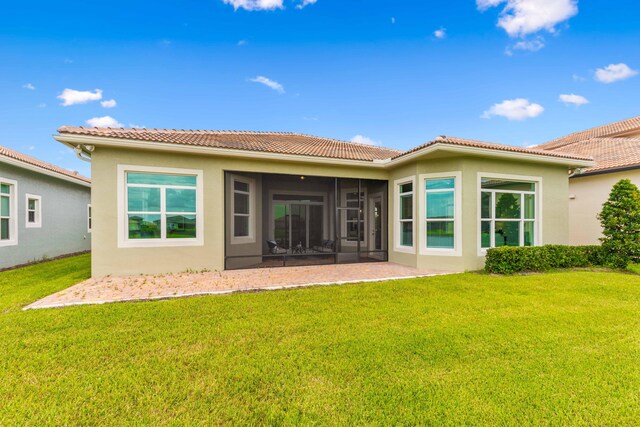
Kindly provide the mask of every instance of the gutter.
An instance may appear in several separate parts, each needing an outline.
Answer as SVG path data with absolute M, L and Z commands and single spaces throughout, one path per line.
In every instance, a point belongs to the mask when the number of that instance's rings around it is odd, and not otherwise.
M 97 146 L 132 148 L 185 153 L 213 155 L 232 157 L 314 163 L 350 166 L 380 169 L 389 169 L 435 151 L 444 151 L 459 154 L 479 155 L 488 157 L 514 159 L 575 167 L 595 167 L 595 162 L 588 160 L 584 160 L 530 153 L 523 153 L 511 151 L 484 148 L 463 146 L 445 143 L 436 143 L 400 157 L 371 161 L 340 159 L 303 155 L 296 155 L 210 147 L 196 146 L 125 139 L 81 135 L 59 134 L 53 136 L 54 139 L 72 148 L 80 158 L 86 161 L 91 161 L 79 156 L 83 155 L 90 159 L 92 153 Z
M 569 178 L 576 178 L 600 175 L 619 172 L 623 172 L 627 171 L 640 169 L 640 164 L 628 166 L 605 169 L 572 174 Z

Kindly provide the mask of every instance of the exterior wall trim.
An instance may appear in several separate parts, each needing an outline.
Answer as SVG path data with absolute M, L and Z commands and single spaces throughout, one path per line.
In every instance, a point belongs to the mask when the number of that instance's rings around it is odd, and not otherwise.
M 42 196 L 26 193 L 25 193 L 25 228 L 42 228 Z M 36 216 L 36 220 L 33 224 L 29 222 L 29 215 L 28 217 L 29 212 L 28 203 L 30 199 L 38 200 L 37 201 Z
M 416 215 L 416 175 L 412 175 L 404 178 L 394 180 L 393 198 L 394 222 L 392 225 L 394 232 L 394 243 L 393 247 L 395 252 L 412 254 L 416 254 L 416 229 L 415 225 Z M 400 234 L 401 230 L 400 223 L 400 206 L 399 199 L 400 195 L 399 190 L 399 185 L 409 183 L 410 181 L 413 185 L 413 239 L 412 238 L 413 247 L 403 246 L 400 245 Z
M 482 178 L 496 178 L 508 180 L 516 180 L 536 182 L 535 201 L 535 237 L 534 246 L 540 246 L 544 244 L 543 239 L 543 188 L 543 178 L 539 176 L 528 176 L 486 172 L 478 172 L 476 185 L 477 187 L 476 195 L 477 201 L 477 216 L 476 220 L 477 226 L 476 235 L 478 252 L 478 256 L 482 257 L 486 256 L 487 249 L 482 249 L 481 238 L 481 190 L 482 192 L 481 182 Z
M 418 230 L 419 254 L 433 256 L 462 256 L 462 247 L 463 243 L 462 228 L 463 217 L 462 206 L 462 171 L 453 171 L 451 172 L 444 172 L 424 174 L 419 174 L 419 185 L 418 183 L 419 192 L 418 196 L 419 212 L 418 216 L 419 220 Z M 451 178 L 455 178 L 454 191 L 455 214 L 454 221 L 454 249 L 439 249 L 427 248 L 426 229 L 426 194 L 425 183 L 427 179 L 440 178 Z
M 10 236 L 14 236 L 8 240 L 0 241 L 0 247 L 9 246 L 14 246 L 18 245 L 19 241 L 18 210 L 18 183 L 16 180 L 0 177 L 0 182 L 3 182 L 13 186 L 12 193 L 10 199 L 11 207 L 10 205 L 11 213 L 10 213 L 12 221 L 10 221 Z
M 0 157 L 0 161 L 20 168 L 25 169 L 60 179 L 80 185 L 87 187 L 91 187 L 91 183 L 78 179 L 53 171 L 52 171 L 33 165 L 14 159 L 6 157 Z

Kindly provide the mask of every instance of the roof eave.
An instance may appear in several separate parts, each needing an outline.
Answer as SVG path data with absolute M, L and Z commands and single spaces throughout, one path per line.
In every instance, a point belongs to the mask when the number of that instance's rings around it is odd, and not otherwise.
M 0 162 L 3 162 L 24 169 L 39 173 L 56 178 L 69 182 L 87 187 L 91 187 L 91 183 L 80 178 L 76 178 L 68 175 L 51 170 L 40 167 L 20 160 L 5 156 L 0 156 Z

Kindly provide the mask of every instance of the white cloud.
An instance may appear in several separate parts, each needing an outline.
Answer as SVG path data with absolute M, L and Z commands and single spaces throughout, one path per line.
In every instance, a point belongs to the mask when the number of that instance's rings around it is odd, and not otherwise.
M 111 99 L 109 100 L 105 100 L 100 102 L 101 106 L 104 108 L 113 108 L 117 106 L 117 103 L 115 99 Z
M 37 106 L 37 108 L 46 108 L 47 106 L 47 104 L 45 103 L 39 103 Z
M 508 47 L 504 53 L 510 56 L 513 55 L 513 51 L 526 51 L 535 52 L 540 50 L 545 47 L 544 38 L 540 37 L 535 38 L 530 40 L 521 40 Z
M 246 40 L 242 39 L 244 40 L 240 40 L 237 42 L 237 46 L 244 46 L 248 44 L 247 40 Z
M 444 28 L 440 28 L 433 33 L 436 38 L 441 39 L 445 38 L 447 34 L 446 33 L 446 29 Z
M 394 17 L 391 18 L 391 23 L 394 24 L 396 23 L 396 18 Z
M 89 91 L 81 91 L 65 88 L 61 94 L 56 97 L 64 102 L 61 103 L 62 106 L 69 106 L 77 104 L 84 104 L 92 101 L 96 101 L 102 99 L 102 90 L 96 88 L 93 92 Z
M 357 135 L 352 138 L 351 137 L 351 142 L 356 143 L 362 144 L 379 146 L 381 143 L 370 138 L 362 135 Z
M 507 118 L 509 120 L 519 121 L 536 117 L 543 113 L 544 109 L 540 104 L 530 103 L 528 99 L 520 98 L 511 100 L 506 100 L 500 103 L 494 105 L 483 113 L 481 117 L 485 119 L 489 119 L 495 116 L 499 116 Z
M 284 86 L 279 83 L 268 78 L 263 76 L 258 76 L 249 80 L 252 82 L 262 84 L 280 93 L 285 93 Z
M 244 9 L 249 11 L 262 10 L 268 10 L 283 9 L 283 0 L 223 0 L 225 4 L 228 4 L 233 6 L 235 10 Z
M 310 5 L 314 4 L 318 1 L 316 0 L 302 0 L 302 2 L 295 7 L 298 9 L 302 9 L 307 6 Z
M 29 146 L 28 149 L 30 151 L 34 151 L 36 147 L 34 146 Z
M 94 127 L 102 127 L 121 128 L 125 126 L 112 117 L 110 116 L 104 116 L 102 117 L 95 117 L 88 120 L 86 122 L 89 126 Z
M 608 84 L 621 80 L 627 79 L 632 77 L 638 74 L 638 71 L 632 69 L 627 65 L 623 63 L 617 64 L 611 64 L 603 68 L 597 69 L 595 73 L 595 79 L 600 82 Z
M 559 96 L 559 100 L 567 105 L 571 104 L 577 106 L 588 104 L 590 102 L 584 96 L 573 94 L 562 94 Z
M 131 128 L 142 129 L 147 127 L 143 125 L 141 125 L 130 123 L 129 126 Z
M 587 80 L 585 77 L 579 75 L 574 73 L 572 76 L 572 79 L 577 82 L 583 82 Z
M 512 37 L 521 37 L 544 30 L 554 33 L 557 25 L 569 19 L 578 13 L 578 0 L 476 0 L 477 7 L 480 11 L 484 11 L 490 8 L 505 4 L 498 21 L 498 26 L 502 28 Z
M 22 87 L 29 90 L 33 90 L 32 91 L 36 89 L 36 87 L 31 83 L 27 83 L 22 86 Z

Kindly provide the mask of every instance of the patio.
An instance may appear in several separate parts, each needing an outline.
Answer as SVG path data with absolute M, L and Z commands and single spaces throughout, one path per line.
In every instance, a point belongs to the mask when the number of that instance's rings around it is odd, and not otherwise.
M 48 296 L 25 307 L 23 310 L 130 301 L 164 299 L 191 296 L 225 294 L 238 292 L 274 290 L 310 286 L 379 281 L 448 274 L 442 271 L 421 270 L 387 262 L 321 265 L 296 267 L 264 268 L 214 272 L 187 272 L 169 275 L 112 277 L 87 280 L 64 290 Z

